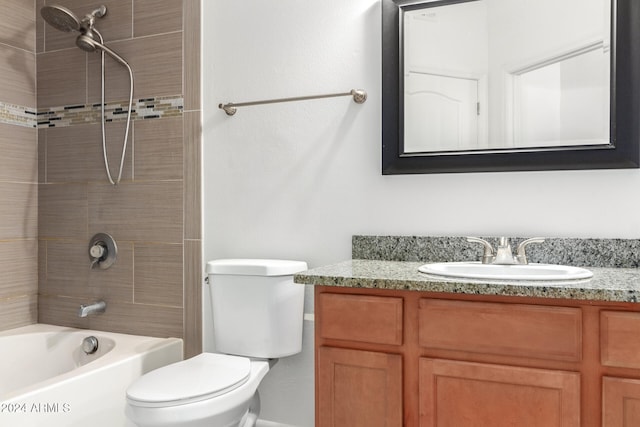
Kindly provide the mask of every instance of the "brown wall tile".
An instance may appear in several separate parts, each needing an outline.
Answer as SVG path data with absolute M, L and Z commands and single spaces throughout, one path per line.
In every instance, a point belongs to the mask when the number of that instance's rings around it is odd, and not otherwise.
M 37 322 L 38 244 L 37 239 L 38 179 L 38 150 L 37 133 L 35 129 L 14 125 L 0 124 L 0 211 L 0 331 Z M 35 1 L 8 0 L 0 2 L 0 102 L 36 109 Z
M 183 76 L 184 80 L 183 85 L 184 102 L 185 111 L 197 110 L 201 110 L 200 79 L 200 69 L 201 65 L 200 50 L 200 34 L 201 30 L 200 15 L 200 0 L 183 0 L 184 14 L 184 72 Z
M 165 0 L 136 0 L 134 3 L 134 18 L 133 22 L 134 30 L 134 37 L 146 36 L 150 35 L 159 34 L 182 30 L 182 1 L 178 0 L 167 1 Z
M 131 38 L 132 34 L 132 0 L 102 0 L 98 1 L 78 0 L 48 0 L 49 4 L 57 4 L 65 7 L 71 10 L 80 20 L 87 14 L 104 4 L 107 8 L 107 14 L 102 18 L 96 18 L 95 26 L 102 35 L 105 41 L 121 40 Z M 56 50 L 74 47 L 77 34 L 62 32 L 48 25 L 44 26 L 45 38 L 45 45 L 46 51 Z
M 183 244 L 170 245 L 164 244 L 153 244 L 135 243 L 135 271 L 134 282 L 135 286 L 134 297 L 134 303 L 161 305 L 183 307 Z
M 38 182 L 42 183 L 46 182 L 46 130 L 42 129 L 37 130 L 38 152 Z
M 0 181 L 30 182 L 34 183 L 38 181 L 38 168 L 37 133 L 35 129 L 19 126 L 4 124 L 0 123 Z
M 47 183 L 94 181 L 99 182 L 108 182 L 104 164 L 102 144 L 102 133 L 100 124 L 89 124 L 40 130 L 46 133 L 47 154 Z M 109 163 L 112 179 L 117 180 L 126 125 L 124 121 L 106 123 L 105 130 Z M 130 180 L 132 175 L 132 140 L 133 132 L 131 127 L 129 135 L 122 176 L 123 181 Z
M 79 239 L 88 242 L 87 223 L 87 184 L 46 184 L 39 186 L 39 200 L 38 225 L 40 238 L 56 238 Z
M 202 174 L 201 165 L 201 121 L 200 112 L 185 112 L 183 116 L 184 120 L 184 196 L 185 204 L 184 208 L 185 218 L 185 239 L 201 239 L 201 178 Z
M 35 29 L 36 34 L 35 38 L 36 42 L 36 52 L 39 53 L 44 51 L 44 28 L 45 22 L 41 15 L 40 10 L 45 4 L 45 0 L 36 0 L 35 5 Z
M 88 302 L 83 298 L 58 296 L 52 295 L 40 294 L 38 297 L 38 322 L 47 324 L 60 325 L 79 328 L 89 328 L 89 317 L 81 318 L 77 315 L 80 305 Z M 94 301 L 88 301 L 91 303 Z
M 2 203 L 0 203 L 0 240 L 37 238 L 38 230 L 37 220 L 38 212 L 38 184 L 6 183 L 0 182 L 0 195 L 2 195 Z
M 37 240 L 31 238 L 30 240 L 0 241 L 0 299 L 4 299 L 21 295 L 34 295 L 38 293 L 37 244 Z
M 84 105 L 86 101 L 86 53 L 75 48 L 48 53 L 38 54 L 38 70 L 37 77 L 38 97 L 37 101 L 38 108 L 73 105 Z M 97 78 L 100 79 L 100 73 Z
M 35 108 L 36 104 L 36 65 L 35 53 L 28 52 L 24 50 L 0 44 L 0 86 L 0 101 L 27 107 L 31 108 Z
M 181 243 L 183 230 L 182 191 L 182 181 L 175 182 L 125 183 L 115 188 L 108 184 L 99 184 L 91 185 L 88 197 L 89 209 L 89 230 L 91 234 L 99 232 L 109 233 L 117 240 L 127 240 L 153 242 Z
M 36 32 L 34 24 L 34 1 L 14 0 L 3 0 L 0 4 L 0 15 L 2 18 L 2 25 L 0 25 L 0 43 L 3 43 L 33 52 L 35 51 L 35 40 Z
M 97 178 L 98 174 L 97 168 L 101 159 L 99 149 L 101 152 L 100 125 L 80 125 L 65 127 L 43 129 L 39 132 L 46 134 L 46 145 L 48 154 L 46 161 L 47 176 L 45 182 L 49 183 L 82 182 Z
M 133 70 L 135 82 L 134 98 L 143 98 L 181 94 L 182 90 L 182 32 L 168 34 L 110 43 L 109 46 L 128 62 Z M 125 68 L 115 61 L 107 58 L 106 65 L 106 71 L 107 101 L 115 101 L 128 100 L 129 94 L 129 75 Z M 100 102 L 100 55 L 89 55 L 89 102 Z
M 185 341 L 185 357 L 190 357 L 198 354 L 202 352 L 202 299 L 203 271 L 201 259 L 202 255 L 202 242 L 199 240 L 185 240 L 184 245 L 184 331 L 183 337 Z
M 11 329 L 35 323 L 38 321 L 38 300 L 37 295 L 33 294 L 34 295 L 27 295 L 14 298 L 0 300 L 0 327 L 3 329 Z
M 37 255 L 38 269 L 38 290 L 40 289 L 40 285 L 46 280 L 46 270 L 47 252 L 46 250 L 47 246 L 47 242 L 43 240 L 38 240 L 38 251 Z
M 134 168 L 135 180 L 174 180 L 183 178 L 183 129 L 182 116 L 163 119 L 140 120 L 135 122 L 135 163 Z

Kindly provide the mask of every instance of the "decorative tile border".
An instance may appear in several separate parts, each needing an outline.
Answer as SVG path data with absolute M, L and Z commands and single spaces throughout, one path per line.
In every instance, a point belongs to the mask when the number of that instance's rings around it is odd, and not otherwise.
M 0 102 L 0 123 L 15 125 L 26 127 L 35 128 L 37 124 L 37 113 L 36 109 L 17 105 Z
M 80 124 L 101 123 L 101 103 L 87 105 L 72 105 L 38 110 L 37 128 L 63 127 Z M 139 120 L 159 118 L 173 117 L 182 115 L 184 102 L 181 96 L 144 98 L 133 101 L 131 116 L 132 120 Z M 127 117 L 128 100 L 114 103 L 105 104 L 105 114 L 107 122 L 124 121 Z
M 101 119 L 101 103 L 85 105 L 72 105 L 48 108 L 35 110 L 27 107 L 4 103 L 0 102 L 0 123 L 9 124 L 33 128 L 65 127 L 74 125 L 100 123 Z M 144 98 L 133 100 L 131 120 L 142 120 L 180 116 L 183 112 L 184 101 L 182 96 L 167 96 L 163 97 Z M 124 101 L 105 104 L 105 114 L 107 122 L 124 121 L 127 117 L 128 100 Z

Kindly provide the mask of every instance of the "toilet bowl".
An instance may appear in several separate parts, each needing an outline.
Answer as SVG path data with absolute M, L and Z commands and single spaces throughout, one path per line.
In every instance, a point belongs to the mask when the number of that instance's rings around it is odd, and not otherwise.
M 126 416 L 139 427 L 254 427 L 260 408 L 258 385 L 278 358 L 301 352 L 304 294 L 304 286 L 293 282 L 293 274 L 307 269 L 306 263 L 297 261 L 242 259 L 209 261 L 207 268 L 212 301 L 214 339 L 217 353 L 203 353 L 186 360 L 154 370 L 142 376 L 129 387 L 126 394 Z
M 134 383 L 127 391 L 127 400 L 126 415 L 140 427 L 241 427 L 254 425 L 259 409 L 258 385 L 269 370 L 269 360 L 254 360 L 242 357 L 210 353 L 203 353 L 192 358 L 150 372 Z

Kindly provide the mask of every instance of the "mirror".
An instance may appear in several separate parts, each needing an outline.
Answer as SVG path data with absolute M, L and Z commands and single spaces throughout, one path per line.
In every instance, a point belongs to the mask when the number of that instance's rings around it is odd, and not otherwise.
M 632 7 L 632 0 L 430 0 L 426 1 L 382 0 L 383 28 L 383 174 L 570 169 L 637 168 L 640 164 L 638 130 L 636 126 L 640 91 L 633 82 L 639 77 L 639 39 L 640 9 Z

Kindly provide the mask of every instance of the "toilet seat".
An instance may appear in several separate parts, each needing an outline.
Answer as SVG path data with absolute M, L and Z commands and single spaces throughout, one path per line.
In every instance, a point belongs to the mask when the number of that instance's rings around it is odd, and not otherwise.
M 251 367 L 250 359 L 244 357 L 210 353 L 203 353 L 192 358 L 157 369 L 145 375 L 129 387 L 126 394 L 128 402 L 132 405 L 143 407 L 164 407 L 180 405 L 210 399 L 227 393 L 243 385 L 249 378 Z

